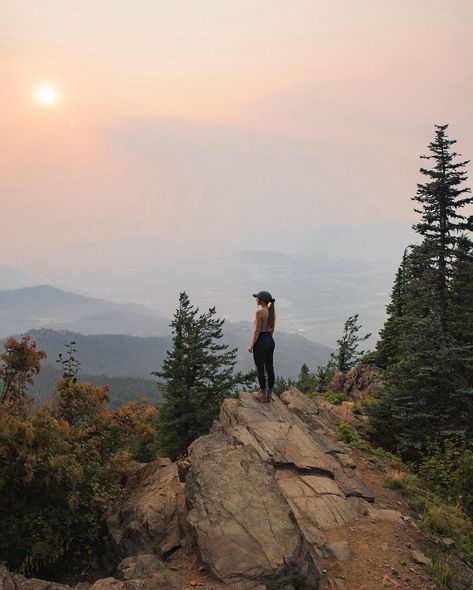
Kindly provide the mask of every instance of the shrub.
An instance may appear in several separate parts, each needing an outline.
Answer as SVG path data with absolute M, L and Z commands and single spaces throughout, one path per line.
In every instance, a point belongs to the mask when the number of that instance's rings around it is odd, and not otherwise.
M 439 586 L 439 590 L 464 590 L 465 587 L 455 582 L 455 572 L 450 563 L 451 559 L 451 555 L 444 555 L 442 556 L 432 555 L 432 564 L 429 569 L 435 578 Z
M 335 405 L 341 405 L 344 401 L 348 401 L 346 397 L 343 393 L 327 391 L 328 392 L 322 393 L 322 395 L 326 400 Z
M 419 469 L 419 475 L 427 487 L 440 496 L 455 503 L 457 502 L 473 517 L 473 447 L 462 435 L 456 434 L 442 440 L 436 440 L 429 445 L 426 457 L 421 463 Z
M 369 446 L 367 442 L 363 440 L 357 430 L 345 422 L 341 422 L 337 427 L 336 431 L 336 435 L 337 439 L 342 441 L 346 443 L 350 446 L 357 449 L 364 450 L 368 450 Z
M 396 470 L 394 471 L 390 471 L 386 474 L 383 482 L 385 487 L 392 489 L 401 490 L 405 490 L 407 483 L 407 473 L 404 471 Z
M 53 563 L 55 572 L 93 564 L 100 555 L 100 544 L 103 532 L 103 516 L 119 496 L 121 478 L 128 462 L 134 456 L 143 457 L 155 440 L 157 411 L 141 402 L 134 402 L 113 411 L 106 409 L 107 389 L 63 379 L 59 381 L 52 404 L 36 407 L 26 404 L 0 404 L 0 491 L 2 499 L 0 506 L 0 554 L 9 567 L 27 574 L 47 574 Z

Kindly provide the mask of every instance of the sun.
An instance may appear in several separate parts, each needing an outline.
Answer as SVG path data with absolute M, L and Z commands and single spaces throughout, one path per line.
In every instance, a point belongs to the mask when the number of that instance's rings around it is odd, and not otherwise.
M 36 90 L 35 95 L 38 102 L 43 105 L 51 106 L 57 103 L 58 97 L 58 92 L 56 88 L 50 85 L 45 84 L 40 86 Z

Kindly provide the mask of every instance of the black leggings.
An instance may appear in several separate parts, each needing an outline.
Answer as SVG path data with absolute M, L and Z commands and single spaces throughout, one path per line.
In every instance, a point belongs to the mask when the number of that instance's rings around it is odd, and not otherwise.
M 266 390 L 266 383 L 265 368 L 268 376 L 268 387 L 272 390 L 274 386 L 275 378 L 273 363 L 273 356 L 275 345 L 272 335 L 268 332 L 261 332 L 253 348 L 253 354 L 254 360 L 257 370 L 258 380 L 261 390 Z

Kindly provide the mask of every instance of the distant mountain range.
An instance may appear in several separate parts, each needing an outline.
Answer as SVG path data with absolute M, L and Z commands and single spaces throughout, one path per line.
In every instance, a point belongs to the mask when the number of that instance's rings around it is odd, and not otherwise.
M 0 291 L 0 337 L 5 338 L 11 335 L 26 333 L 32 335 L 40 347 L 48 353 L 47 364 L 54 365 L 58 354 L 64 351 L 64 344 L 76 340 L 84 372 L 91 375 L 106 375 L 112 377 L 130 377 L 149 378 L 152 371 L 159 369 L 171 344 L 169 321 L 142 305 L 113 303 L 102 299 L 90 298 L 44 285 L 8 291 Z M 325 363 L 331 351 L 330 347 L 315 343 L 301 335 L 277 331 L 277 370 L 280 375 L 286 377 L 297 377 L 301 364 L 305 363 L 314 370 L 317 366 Z M 224 325 L 225 342 L 232 348 L 238 348 L 238 370 L 247 370 L 253 367 L 252 357 L 247 351 L 252 329 L 251 321 L 232 323 L 227 320 Z
M 102 299 L 88 297 L 65 291 L 46 285 L 10 290 L 0 290 L 0 337 L 6 337 L 12 334 L 22 333 L 32 329 L 46 328 L 60 330 L 68 330 L 85 334 L 129 334 L 139 336 L 162 335 L 169 333 L 169 321 L 142 305 L 113 303 Z
M 45 365 L 57 367 L 56 360 L 59 354 L 65 352 L 65 345 L 72 341 L 76 341 L 77 356 L 80 361 L 83 373 L 96 376 L 103 375 L 111 377 L 131 377 L 152 379 L 151 373 L 160 369 L 167 351 L 172 345 L 171 336 L 151 337 L 139 337 L 124 335 L 84 335 L 67 331 L 57 331 L 48 329 L 32 330 L 27 333 L 35 340 L 39 348 L 47 353 Z M 275 335 L 276 342 L 275 365 L 277 374 L 286 378 L 296 378 L 303 363 L 308 365 L 313 371 L 318 366 L 326 363 L 331 350 L 323 345 L 314 343 L 299 335 L 287 334 L 279 332 Z M 254 368 L 252 355 L 246 351 L 251 335 L 251 327 L 244 323 L 238 324 L 225 323 L 223 342 L 238 350 L 237 370 L 247 371 Z
M 373 345 L 385 317 L 385 311 L 396 270 L 402 257 L 403 249 L 414 239 L 409 225 L 399 223 L 388 226 L 376 223 L 351 227 L 334 225 L 311 232 L 285 232 L 263 227 L 254 235 L 241 234 L 227 237 L 229 241 L 238 239 L 234 246 L 219 242 L 211 243 L 210 236 L 205 244 L 163 239 L 157 236 L 137 236 L 71 245 L 54 251 L 31 251 L 20 267 L 35 277 L 37 282 L 53 285 L 61 289 L 116 302 L 128 301 L 142 304 L 160 316 L 171 317 L 177 305 L 179 292 L 185 290 L 193 303 L 204 309 L 215 306 L 219 315 L 235 322 L 252 318 L 254 306 L 251 294 L 261 289 L 269 290 L 276 299 L 279 328 L 284 331 L 301 333 L 313 341 L 333 346 L 341 334 L 345 320 L 357 312 L 364 331 L 374 333 L 368 345 Z M 95 316 L 87 323 L 82 316 L 80 325 L 42 324 L 50 327 L 90 333 L 117 331 L 113 329 L 114 318 L 104 318 L 102 326 Z M 162 333 L 139 324 L 134 329 L 118 330 L 123 332 L 149 336 Z

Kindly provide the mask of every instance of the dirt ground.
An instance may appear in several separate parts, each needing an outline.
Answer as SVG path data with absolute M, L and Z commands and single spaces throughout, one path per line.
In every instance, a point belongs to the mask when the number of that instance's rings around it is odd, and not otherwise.
M 404 518 L 393 522 L 375 519 L 368 516 L 361 517 L 349 526 L 324 533 L 330 542 L 348 541 L 349 550 L 341 561 L 330 558 L 322 558 L 317 561 L 321 576 L 320 590 L 377 590 L 407 588 L 414 590 L 434 590 L 438 588 L 437 584 L 424 566 L 414 562 L 410 551 L 414 549 L 425 554 L 429 541 L 420 531 L 414 521 L 406 500 L 396 491 L 383 487 L 383 474 L 371 464 L 367 455 L 359 450 L 351 452 L 361 475 L 374 491 L 376 508 L 396 510 L 400 512 Z M 214 590 L 226 588 L 208 574 L 196 555 L 182 548 L 171 557 L 169 565 L 176 570 L 184 590 L 195 588 Z
M 413 561 L 410 551 L 415 550 L 425 553 L 428 541 L 415 524 L 405 498 L 398 493 L 383 486 L 384 475 L 370 464 L 365 453 L 352 451 L 352 455 L 363 478 L 371 487 L 375 496 L 375 507 L 399 511 L 405 518 L 398 522 L 382 521 L 364 517 L 349 526 L 325 533 L 328 540 L 333 542 L 344 540 L 349 543 L 350 550 L 347 560 L 342 563 L 331 560 L 322 560 L 319 564 L 322 574 L 321 590 L 380 590 L 394 588 L 410 588 L 414 590 L 435 590 L 438 586 L 424 566 Z

